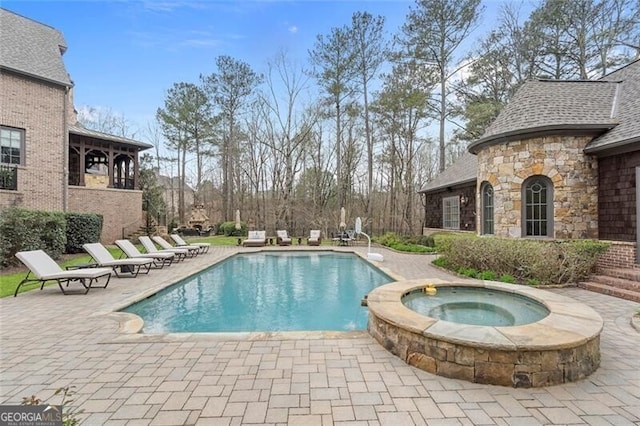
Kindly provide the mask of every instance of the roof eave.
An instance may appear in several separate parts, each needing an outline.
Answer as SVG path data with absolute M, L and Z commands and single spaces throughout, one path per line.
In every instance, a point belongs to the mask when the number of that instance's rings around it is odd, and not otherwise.
M 468 148 L 468 151 L 476 155 L 481 148 L 515 140 L 528 139 L 545 136 L 570 134 L 575 135 L 598 135 L 615 127 L 619 123 L 603 123 L 599 124 L 584 124 L 578 125 L 574 124 L 556 125 L 543 126 L 531 128 L 515 130 L 482 138 L 470 144 Z
M 110 135 L 106 133 L 100 132 L 93 130 L 70 126 L 69 129 L 69 133 L 79 136 L 83 136 L 91 138 L 100 139 L 119 144 L 133 146 L 137 148 L 141 151 L 152 148 L 153 145 L 143 142 L 132 140 L 133 139 L 124 138 L 114 135 Z
M 431 188 L 426 188 L 422 189 L 417 193 L 427 193 L 432 192 L 443 189 L 443 188 L 460 186 L 465 184 L 470 183 L 477 181 L 477 177 L 467 179 L 459 181 L 451 182 L 450 182 L 443 184 L 438 185 Z
M 38 80 L 69 88 L 73 87 L 75 85 L 70 81 L 61 81 L 47 78 L 20 70 L 2 65 L 0 65 L 0 70 L 5 70 L 15 74 L 21 75 L 27 77 Z
M 595 146 L 591 147 L 587 146 L 584 150 L 585 154 L 590 154 L 602 156 L 614 155 L 637 151 L 640 143 L 640 135 L 635 136 L 635 137 L 619 141 L 607 143 L 600 146 Z

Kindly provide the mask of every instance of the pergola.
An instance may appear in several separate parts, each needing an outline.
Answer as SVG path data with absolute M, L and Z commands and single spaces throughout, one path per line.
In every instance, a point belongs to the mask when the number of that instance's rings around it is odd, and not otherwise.
M 68 159 L 69 171 L 69 186 L 86 186 L 86 174 L 108 175 L 107 188 L 129 189 L 127 190 L 139 189 L 139 169 L 138 152 L 150 148 L 152 145 L 126 138 L 90 130 L 80 126 L 76 125 L 69 127 L 69 155 Z

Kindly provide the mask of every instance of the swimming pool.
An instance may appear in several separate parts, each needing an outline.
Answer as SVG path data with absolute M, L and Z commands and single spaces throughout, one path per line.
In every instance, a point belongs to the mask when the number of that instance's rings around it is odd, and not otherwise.
M 122 310 L 140 316 L 144 321 L 143 333 L 189 332 L 232 332 L 326 330 L 342 331 L 366 329 L 368 314 L 367 308 L 361 306 L 361 299 L 375 287 L 393 281 L 390 277 L 356 255 L 348 253 L 320 252 L 309 253 L 295 252 L 263 252 L 236 255 Z

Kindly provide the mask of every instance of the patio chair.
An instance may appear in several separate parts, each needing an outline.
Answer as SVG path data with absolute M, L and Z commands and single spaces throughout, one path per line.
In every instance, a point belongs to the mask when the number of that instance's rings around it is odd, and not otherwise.
M 154 236 L 150 238 L 156 243 L 164 250 L 178 249 L 183 250 L 187 250 L 187 257 L 193 257 L 197 256 L 200 252 L 200 248 L 193 246 L 175 247 L 173 246 L 163 238 L 160 236 Z
M 207 253 L 211 245 L 210 243 L 200 242 L 187 243 L 180 235 L 176 234 L 171 234 L 170 237 L 175 242 L 177 247 L 186 247 L 190 246 L 199 247 L 201 253 Z
M 313 246 L 319 246 L 321 243 L 321 231 L 319 230 L 311 230 L 310 233 L 309 237 L 307 241 L 308 245 Z
M 143 273 L 147 274 L 154 262 L 154 258 L 146 258 L 142 257 L 136 258 L 131 258 L 115 259 L 107 249 L 100 243 L 87 243 L 82 246 L 83 248 L 100 267 L 111 267 L 118 278 L 124 276 L 135 277 L 139 274 L 141 268 L 146 268 Z M 120 269 L 120 273 L 117 270 Z
M 242 243 L 244 247 L 262 247 L 266 245 L 266 231 L 249 231 L 248 236 Z
M 174 253 L 178 262 L 185 259 L 190 252 L 186 249 L 181 249 L 177 248 L 167 249 L 158 250 L 157 248 L 149 236 L 139 236 L 138 239 L 140 243 L 141 243 L 147 254 L 166 253 Z
M 21 286 L 30 283 L 41 283 L 41 291 L 47 281 L 56 281 L 63 294 L 78 294 L 79 292 L 71 292 L 65 291 L 65 287 L 68 287 L 71 282 L 79 282 L 85 291 L 80 293 L 85 294 L 92 288 L 106 288 L 110 280 L 111 268 L 86 268 L 70 270 L 63 270 L 47 253 L 42 250 L 35 250 L 31 251 L 24 251 L 16 253 L 16 257 L 30 269 L 26 276 L 18 285 L 13 296 L 16 297 Z M 98 279 L 103 277 L 107 277 L 105 285 L 100 286 L 94 286 Z M 29 278 L 32 273 L 36 278 Z
M 288 235 L 287 231 L 285 230 L 278 230 L 276 231 L 277 239 L 277 244 L 281 246 L 286 246 L 291 245 L 291 239 Z
M 154 258 L 154 266 L 158 268 L 162 268 L 165 266 L 170 266 L 172 262 L 176 259 L 176 254 L 171 252 L 160 252 L 149 254 L 145 254 L 141 253 L 131 241 L 125 239 L 121 240 L 116 240 L 115 243 L 123 252 L 127 257 L 132 258 Z

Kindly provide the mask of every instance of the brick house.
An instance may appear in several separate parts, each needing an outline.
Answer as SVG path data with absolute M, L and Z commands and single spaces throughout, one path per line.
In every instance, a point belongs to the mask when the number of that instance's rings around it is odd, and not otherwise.
M 73 101 L 73 85 L 62 59 L 66 46 L 63 35 L 56 29 L 0 8 L 0 86 L 1 90 L 0 127 L 0 209 L 14 206 L 42 210 L 98 213 L 103 215 L 104 223 L 101 241 L 109 243 L 122 236 L 122 229 L 138 222 L 142 225 L 142 192 L 138 188 L 138 152 L 152 146 L 133 140 L 86 129 L 77 122 Z
M 640 268 L 640 256 L 637 249 L 640 243 L 640 61 L 636 61 L 596 81 L 531 80 L 523 85 L 481 138 L 470 144 L 468 153 L 426 185 L 420 192 L 424 196 L 426 234 L 435 229 L 469 230 L 482 235 L 519 238 L 596 239 L 611 241 L 612 246 L 605 260 L 612 267 Z

